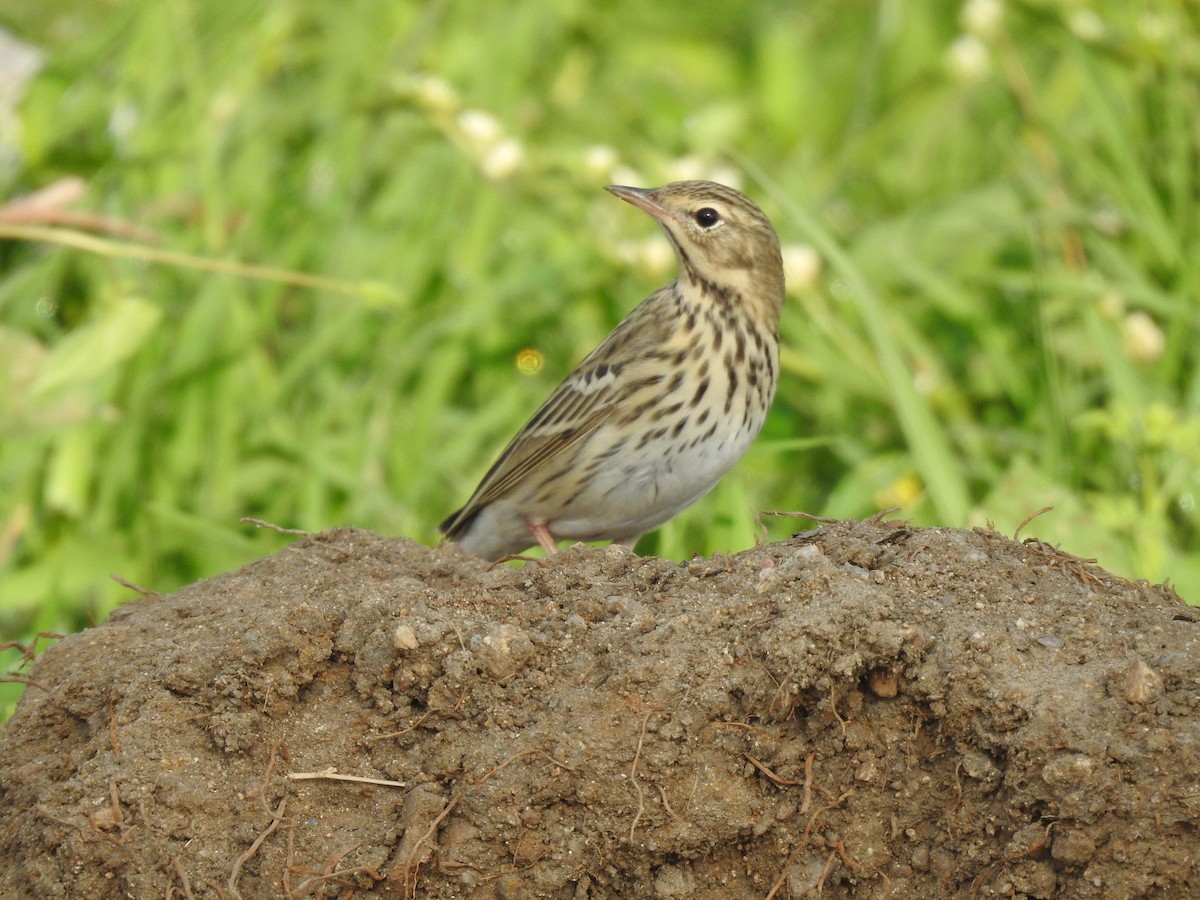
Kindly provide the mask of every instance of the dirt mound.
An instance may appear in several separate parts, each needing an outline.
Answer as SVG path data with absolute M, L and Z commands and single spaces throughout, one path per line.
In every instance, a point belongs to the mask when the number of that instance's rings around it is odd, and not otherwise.
M 1025 896 L 1030 897 L 1200 896 L 1200 617 L 1165 589 L 1126 583 L 1039 544 L 1017 544 L 995 533 L 845 522 L 738 555 L 677 564 L 612 548 L 567 550 L 552 564 L 488 570 L 458 553 L 346 529 L 315 536 L 244 569 L 121 608 L 102 626 L 65 639 L 44 653 L 0 750 L 0 892 L 2 897 L 268 897 L 335 896 L 677 898 Z M 395 784 L 294 777 L 329 770 Z

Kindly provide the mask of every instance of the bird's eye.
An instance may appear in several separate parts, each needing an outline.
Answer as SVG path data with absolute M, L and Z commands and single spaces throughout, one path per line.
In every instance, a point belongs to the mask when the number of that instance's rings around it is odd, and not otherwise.
M 720 221 L 720 216 L 716 210 L 708 207 L 704 207 L 694 213 L 694 219 L 701 227 L 706 229 L 711 228 Z

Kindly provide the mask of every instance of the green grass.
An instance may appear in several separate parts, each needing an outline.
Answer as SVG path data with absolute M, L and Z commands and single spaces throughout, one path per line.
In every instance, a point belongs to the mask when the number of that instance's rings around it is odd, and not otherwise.
M 547 0 L 535 3 L 135 0 L 45 5 L 26 1 L 8 5 L 0 24 L 46 50 L 46 65 L 0 127 L 0 190 L 10 199 L 72 176 L 87 183 L 76 208 L 153 232 L 138 239 L 0 224 L 0 536 L 0 632 L 9 640 L 80 628 L 135 595 L 108 574 L 163 592 L 275 551 L 289 538 L 239 523 L 244 515 L 310 531 L 346 523 L 433 543 L 437 521 L 462 502 L 508 437 L 580 357 L 669 273 L 654 256 L 655 226 L 599 189 L 611 180 L 651 185 L 687 175 L 734 178 L 765 207 L 795 255 L 822 263 L 795 280 L 783 323 L 783 379 L 769 426 L 746 459 L 710 497 L 644 541 L 640 550 L 677 558 L 752 545 L 759 508 L 862 517 L 896 504 L 917 523 L 1013 529 L 1033 511 L 1055 506 L 1024 530 L 1130 578 L 1170 579 L 1187 599 L 1200 600 L 1200 256 L 1200 132 L 1200 12 L 1190 2 L 1004 3 L 998 23 L 967 22 L 958 3 L 707 4 Z M 803 526 L 799 519 L 765 518 L 772 538 Z

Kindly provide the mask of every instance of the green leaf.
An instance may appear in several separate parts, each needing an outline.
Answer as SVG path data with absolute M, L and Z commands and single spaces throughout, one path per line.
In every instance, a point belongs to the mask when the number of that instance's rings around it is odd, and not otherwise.
M 136 297 L 122 297 L 104 307 L 91 321 L 73 331 L 60 341 L 43 361 L 30 389 L 35 398 L 46 398 L 80 385 L 90 385 L 95 381 L 111 374 L 136 353 L 150 337 L 162 318 L 162 312 L 156 305 Z

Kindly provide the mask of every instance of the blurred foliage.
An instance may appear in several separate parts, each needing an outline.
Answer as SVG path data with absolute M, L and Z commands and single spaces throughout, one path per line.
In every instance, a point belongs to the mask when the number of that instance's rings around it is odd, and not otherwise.
M 163 592 L 275 551 L 290 538 L 239 523 L 244 515 L 310 531 L 347 523 L 432 543 L 435 523 L 464 500 L 499 448 L 556 383 L 639 299 L 671 276 L 671 259 L 653 225 L 599 188 L 704 176 L 741 186 L 769 211 L 785 243 L 792 293 L 782 326 L 783 378 L 772 418 L 753 451 L 711 496 L 643 542 L 640 550 L 677 558 L 752 545 L 758 508 L 861 517 L 893 505 L 917 523 L 1013 529 L 1033 511 L 1055 507 L 1024 529 L 1129 578 L 1170 579 L 1186 598 L 1200 600 L 1200 257 L 1200 152 L 1200 9 L 1192 2 L 866 2 L 715 4 L 575 0 L 482 4 L 300 0 L 76 0 L 53 5 L 16 0 L 0 13 L 0 26 L 44 53 L 43 68 L 23 90 L 0 98 L 0 316 L 0 634 L 25 641 L 40 630 L 76 630 L 134 595 L 108 574 Z M 803 520 L 765 517 L 772 538 L 784 536 Z M 292 271 L 296 280 L 238 268 L 245 263 Z

